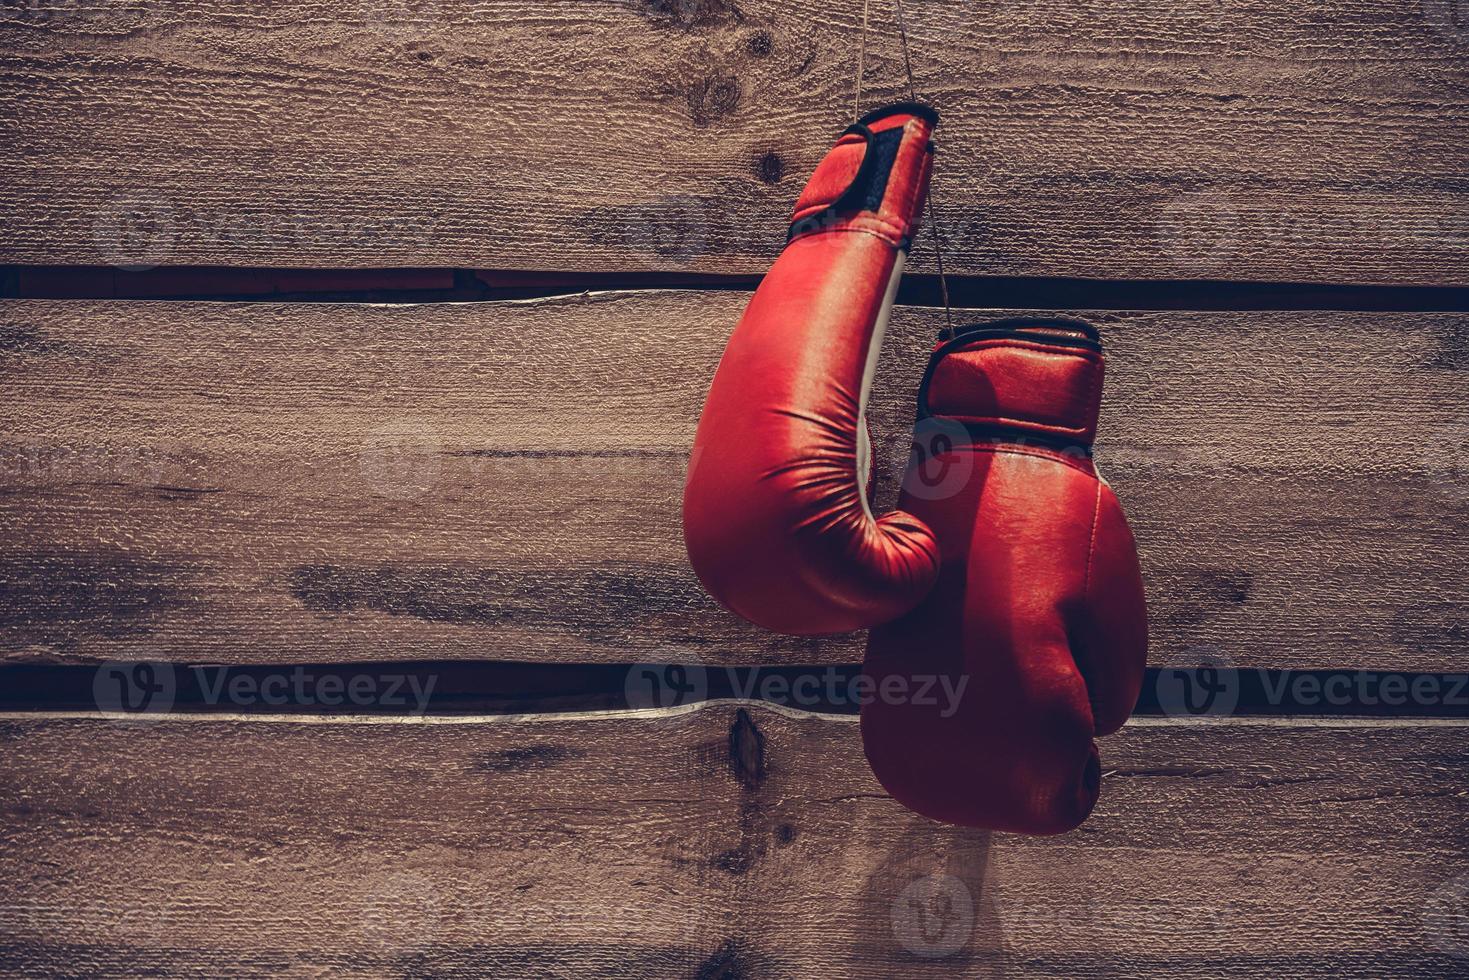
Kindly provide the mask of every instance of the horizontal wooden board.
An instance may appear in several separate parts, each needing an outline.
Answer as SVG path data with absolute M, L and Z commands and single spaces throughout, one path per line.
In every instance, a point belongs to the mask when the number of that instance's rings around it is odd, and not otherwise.
M 856 722 L 725 703 L 690 712 L 504 718 L 428 724 L 197 719 L 131 723 L 8 714 L 1 722 L 0 962 L 15 975 L 586 977 L 654 978 L 991 977 L 1447 976 L 1467 947 L 1462 926 L 1469 840 L 1462 773 L 1469 758 L 1464 727 L 1130 726 L 1104 744 L 1105 792 L 1088 824 L 1067 836 L 1042 840 L 944 827 L 907 813 L 884 794 L 864 766 Z
M 706 597 L 686 564 L 678 512 L 686 459 L 705 389 L 745 294 L 647 291 L 506 303 L 399 306 L 14 301 L 0 306 L 0 464 L 0 649 L 5 660 L 96 661 L 114 658 L 253 663 L 466 658 L 555 661 L 843 662 L 862 659 L 862 636 L 791 640 L 748 627 Z M 1151 607 L 1154 664 L 1461 670 L 1469 636 L 1469 492 L 1464 473 L 1469 444 L 1469 318 L 1455 314 L 1290 313 L 1097 313 L 1111 360 L 1098 462 L 1120 492 L 1138 537 Z M 913 393 L 941 312 L 899 309 L 874 391 L 881 501 L 892 501 L 906 458 Z
M 0 146 L 0 262 L 47 264 L 178 264 L 337 267 L 428 266 L 526 270 L 762 272 L 778 247 L 800 183 L 851 115 L 864 4 L 858 0 L 476 0 L 284 0 L 272 3 L 60 1 L 10 4 L 0 16 L 0 100 L 8 131 Z M 969 274 L 1443 284 L 1468 282 L 1466 31 L 1449 0 L 1386 4 L 1370 0 L 1283 4 L 1270 0 L 1186 0 L 1165 4 L 1039 0 L 999 5 L 906 0 L 916 91 L 943 111 L 936 188 L 951 270 Z M 863 106 L 907 95 L 893 3 L 872 4 Z M 913 268 L 933 271 L 933 247 L 922 244 Z

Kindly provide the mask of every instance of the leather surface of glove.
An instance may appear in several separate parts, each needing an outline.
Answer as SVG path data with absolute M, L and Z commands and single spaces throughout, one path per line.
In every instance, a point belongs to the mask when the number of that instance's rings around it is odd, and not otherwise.
M 757 289 L 730 339 L 711 385 L 696 435 L 684 494 L 683 525 L 690 562 L 707 591 L 729 609 L 759 626 L 789 634 L 822 634 L 862 629 L 902 614 L 925 595 L 937 577 L 937 552 L 929 528 L 906 513 L 872 514 L 868 498 L 871 447 L 864 416 L 869 386 L 904 262 L 928 189 L 936 113 L 919 104 L 901 103 L 871 112 L 843 134 L 815 171 L 796 204 L 786 247 Z
M 1135 545 L 1117 498 L 1094 468 L 1089 450 L 1096 431 L 1103 377 L 1102 350 L 1095 330 L 1077 321 L 1020 319 L 966 327 L 936 349 L 920 392 L 915 449 L 898 506 L 932 528 L 942 552 L 942 567 L 935 589 L 909 614 L 871 631 L 865 666 L 876 694 L 861 710 L 865 753 L 879 781 L 900 802 L 922 814 L 945 822 L 1032 834 L 1055 834 L 1074 828 L 1088 816 L 1100 792 L 1101 764 L 1095 740 L 1120 728 L 1136 704 L 1143 678 L 1147 641 L 1144 595 Z M 934 699 L 931 692 L 958 690 L 956 697 Z M 936 676 L 928 698 L 914 697 Z

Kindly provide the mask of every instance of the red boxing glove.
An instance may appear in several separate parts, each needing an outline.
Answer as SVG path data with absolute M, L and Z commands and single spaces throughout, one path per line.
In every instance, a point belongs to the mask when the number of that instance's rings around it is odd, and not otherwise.
M 898 505 L 932 527 L 944 554 L 942 572 L 928 599 L 902 618 L 872 631 L 864 667 L 874 691 L 861 716 L 865 752 L 879 781 L 901 804 L 940 821 L 1029 834 L 1055 834 L 1075 828 L 1088 816 L 1099 794 L 1101 769 L 1095 738 L 1121 727 L 1139 697 L 1146 659 L 1146 618 L 1142 583 L 1133 539 L 1112 488 L 1099 478 L 1090 458 L 1102 391 L 1103 361 L 1097 331 L 1075 320 L 1017 319 L 966 327 L 936 349 L 919 392 L 915 452 Z
M 845 132 L 814 172 L 796 205 L 787 246 L 757 289 L 727 346 L 710 388 L 694 442 L 684 497 L 684 537 L 692 566 L 708 592 L 735 613 L 760 626 L 788 634 L 821 634 L 865 628 L 905 613 L 928 592 L 937 574 L 937 551 L 929 528 L 904 513 L 873 517 L 867 497 L 871 450 L 863 412 L 886 323 L 928 187 L 936 113 L 917 103 L 900 103 L 871 112 Z

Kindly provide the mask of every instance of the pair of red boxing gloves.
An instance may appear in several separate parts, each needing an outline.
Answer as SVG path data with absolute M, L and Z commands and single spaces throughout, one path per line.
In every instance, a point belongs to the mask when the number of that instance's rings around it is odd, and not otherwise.
M 796 205 L 786 248 L 757 289 L 717 368 L 697 432 L 684 498 L 684 534 L 692 565 L 710 594 L 739 615 L 770 630 L 800 635 L 871 629 L 864 670 L 870 679 L 860 721 L 866 755 L 880 783 L 902 804 L 939 821 L 1033 834 L 1061 833 L 1082 823 L 1098 798 L 1101 770 L 1095 738 L 1120 728 L 1139 697 L 1146 656 L 1146 617 L 1136 549 L 1118 501 L 1090 459 L 1102 390 L 1103 362 L 1098 332 L 1082 322 L 1042 317 L 999 320 L 950 330 L 934 350 L 919 390 L 913 453 L 896 511 L 875 517 L 870 507 L 870 438 L 863 415 L 884 330 L 928 188 L 937 115 L 924 105 L 901 102 L 872 112 L 848 129 L 817 168 Z

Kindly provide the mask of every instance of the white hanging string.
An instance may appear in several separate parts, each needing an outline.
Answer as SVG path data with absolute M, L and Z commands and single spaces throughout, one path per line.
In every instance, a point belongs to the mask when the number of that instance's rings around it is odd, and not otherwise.
M 943 259 L 943 235 L 934 195 L 931 191 L 926 198 L 927 210 L 935 241 L 935 255 L 938 278 L 945 312 L 946 327 L 952 331 L 952 312 Z M 861 117 L 861 100 L 865 66 L 865 53 L 869 24 L 870 0 L 863 0 L 862 25 L 854 84 L 853 120 Z M 906 30 L 903 0 L 896 0 L 896 11 L 909 98 L 916 102 L 916 91 Z

